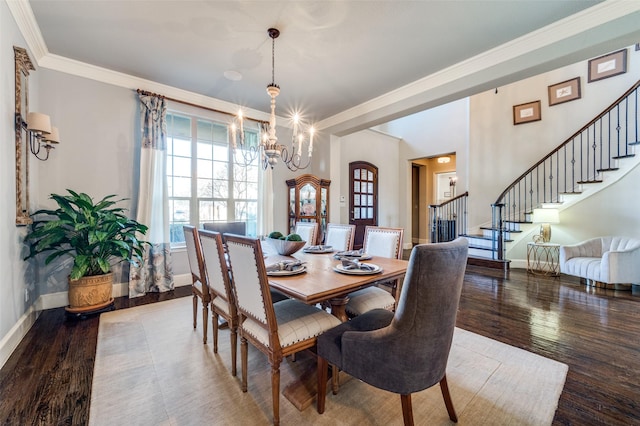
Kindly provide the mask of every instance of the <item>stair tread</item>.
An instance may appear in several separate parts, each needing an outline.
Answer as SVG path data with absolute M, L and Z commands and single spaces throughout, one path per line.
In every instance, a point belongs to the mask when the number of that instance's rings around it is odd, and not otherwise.
M 598 183 L 602 183 L 604 181 L 600 180 L 591 180 L 587 181 L 579 181 L 576 183 L 581 184 Z
M 524 231 L 520 230 L 504 230 L 505 233 L 521 233 Z M 494 230 L 494 228 L 490 227 L 480 227 L 480 229 L 485 230 Z
M 615 171 L 616 171 L 620 169 L 618 167 L 614 167 L 612 168 L 608 168 L 598 169 L 597 172 Z
M 613 159 L 619 159 L 630 158 L 635 156 L 635 154 L 628 154 L 624 155 L 610 157 Z
M 492 241 L 492 238 L 481 234 L 461 234 L 458 236 L 469 238 L 473 238 L 488 241 Z M 507 242 L 511 242 L 514 240 L 510 239 L 506 239 L 503 241 Z

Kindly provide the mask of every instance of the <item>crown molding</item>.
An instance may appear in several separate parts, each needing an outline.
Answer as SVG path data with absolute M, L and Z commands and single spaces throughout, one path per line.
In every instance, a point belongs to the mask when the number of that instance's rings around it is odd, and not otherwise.
M 41 59 L 40 66 L 49 69 L 97 81 L 108 84 L 133 90 L 140 89 L 160 94 L 166 97 L 206 107 L 228 112 L 234 114 L 237 110 L 239 105 L 228 102 L 171 86 L 93 65 L 54 54 L 49 54 Z M 243 109 L 244 114 L 259 120 L 269 121 L 269 113 L 252 109 Z M 284 118 L 278 117 L 279 122 L 287 122 Z
M 49 54 L 49 52 L 38 25 L 28 0 L 5 0 L 8 7 L 19 29 L 25 40 L 30 51 L 33 55 L 36 62 L 40 64 L 40 59 Z
M 28 0 L 5 0 L 37 64 L 41 67 L 109 84 L 134 90 L 141 89 L 160 94 L 172 98 L 189 103 L 228 112 L 233 114 L 237 111 L 238 105 L 218 99 L 148 80 L 89 64 L 50 53 L 43 38 Z M 252 109 L 246 109 L 243 113 L 258 120 L 269 121 L 269 113 Z M 288 123 L 286 119 L 282 117 L 276 117 L 280 123 Z

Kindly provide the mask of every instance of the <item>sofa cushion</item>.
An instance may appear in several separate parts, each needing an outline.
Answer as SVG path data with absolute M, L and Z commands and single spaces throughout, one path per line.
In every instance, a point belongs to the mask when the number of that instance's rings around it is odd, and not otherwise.
M 601 258 L 593 257 L 575 257 L 566 261 L 563 269 L 563 273 L 597 281 L 601 281 Z

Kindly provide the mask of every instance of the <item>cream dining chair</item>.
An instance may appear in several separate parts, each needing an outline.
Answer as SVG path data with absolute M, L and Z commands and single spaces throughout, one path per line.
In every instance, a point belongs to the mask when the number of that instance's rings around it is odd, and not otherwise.
M 218 341 L 219 317 L 225 318 L 229 326 L 231 349 L 232 375 L 236 377 L 237 341 L 237 313 L 225 252 L 225 247 L 220 232 L 201 230 L 198 233 L 201 245 L 204 264 L 205 277 L 210 297 L 210 305 L 212 313 L 213 337 L 213 352 L 218 353 Z
M 242 391 L 247 393 L 248 342 L 265 354 L 271 364 L 271 373 L 273 416 L 273 423 L 279 425 L 280 365 L 284 357 L 315 346 L 317 336 L 341 323 L 336 317 L 318 308 L 293 299 L 272 303 L 260 240 L 234 235 L 226 235 L 226 240 L 232 276 L 233 287 L 238 313 L 238 330 L 241 342 Z
M 348 315 L 353 317 L 373 309 L 380 308 L 390 310 L 395 309 L 398 279 L 388 283 L 391 287 L 391 292 L 376 286 L 371 286 L 348 294 L 349 300 L 345 308 Z M 366 226 L 363 247 L 363 252 L 374 256 L 402 259 L 403 229 L 371 226 Z
M 347 224 L 328 223 L 324 245 L 330 246 L 337 251 L 341 251 L 352 250 L 355 236 L 355 225 Z
M 299 235 L 303 241 L 306 241 L 305 247 L 310 246 L 316 245 L 317 241 L 318 231 L 319 227 L 317 222 L 296 222 L 295 233 Z
M 198 299 L 201 301 L 203 309 L 203 343 L 207 344 L 208 320 L 208 309 L 210 301 L 210 297 L 205 280 L 205 274 L 201 248 L 199 237 L 198 229 L 189 225 L 184 225 L 183 229 L 185 237 L 188 258 L 192 279 L 192 283 L 191 287 L 193 296 L 193 328 L 196 329 L 197 325 L 197 311 Z

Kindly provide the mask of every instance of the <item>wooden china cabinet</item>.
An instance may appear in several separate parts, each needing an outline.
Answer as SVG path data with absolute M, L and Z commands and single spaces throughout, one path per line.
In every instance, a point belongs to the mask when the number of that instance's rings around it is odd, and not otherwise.
M 310 174 L 305 174 L 293 179 L 285 181 L 288 187 L 288 221 L 289 233 L 295 232 L 296 222 L 315 222 L 319 223 L 319 241 L 323 240 L 329 213 L 329 188 L 331 181 L 326 179 L 319 178 Z

